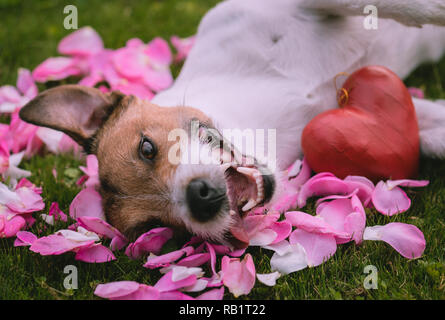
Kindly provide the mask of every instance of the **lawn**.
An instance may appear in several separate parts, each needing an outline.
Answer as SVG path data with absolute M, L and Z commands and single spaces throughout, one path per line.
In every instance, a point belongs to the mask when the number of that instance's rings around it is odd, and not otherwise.
M 408 191 L 413 203 L 409 211 L 390 218 L 368 209 L 368 225 L 384 224 L 395 221 L 414 224 L 424 232 L 427 246 L 423 256 L 416 260 L 407 260 L 385 243 L 365 241 L 359 248 L 352 244 L 340 245 L 334 257 L 317 268 L 308 268 L 281 278 L 273 288 L 257 283 L 250 294 L 239 299 L 445 299 L 445 161 L 421 159 L 420 178 L 432 181 L 428 187 Z M 187 36 L 194 34 L 201 18 L 218 0 L 104 1 L 95 0 L 49 1 L 0 0 L 0 85 L 15 84 L 18 68 L 24 67 L 32 70 L 47 57 L 57 55 L 57 43 L 71 31 L 63 29 L 63 7 L 68 4 L 77 5 L 79 16 L 79 27 L 90 25 L 100 34 L 108 48 L 122 47 L 129 38 L 137 37 L 146 42 L 158 35 L 168 40 L 172 35 Z M 13 246 L 13 239 L 0 239 L 0 299 L 98 299 L 93 293 L 95 286 L 100 283 L 123 280 L 132 280 L 152 285 L 160 276 L 158 270 L 151 271 L 142 267 L 141 261 L 130 260 L 123 252 L 117 252 L 117 260 L 103 264 L 88 264 L 74 260 L 74 254 L 44 257 L 23 248 Z M 82 173 L 78 168 L 82 163 L 71 156 L 56 156 L 50 155 L 36 156 L 24 162 L 22 168 L 32 171 L 31 182 L 42 186 L 47 211 L 52 202 L 57 201 L 63 211 L 67 213 L 71 201 L 80 190 L 75 183 Z M 407 85 L 423 88 L 429 99 L 445 98 L 445 59 L 436 64 L 426 64 L 417 69 L 406 81 Z M 270 272 L 271 251 L 249 247 L 259 274 Z M 63 280 L 66 276 L 63 271 L 66 265 L 75 265 L 78 269 L 79 281 L 77 290 L 64 290 Z M 375 265 L 378 270 L 378 290 L 366 290 L 363 285 L 364 276 L 363 270 L 366 265 Z M 49 234 L 65 226 L 60 222 L 53 227 L 48 226 L 44 233 Z M 31 231 L 36 232 L 45 226 L 44 221 L 38 221 Z M 310 203 L 306 211 L 312 213 L 314 205 Z M 232 299 L 232 295 L 226 290 L 225 298 Z M 55 167 L 57 178 L 51 173 Z M 172 71 L 177 75 L 179 66 Z

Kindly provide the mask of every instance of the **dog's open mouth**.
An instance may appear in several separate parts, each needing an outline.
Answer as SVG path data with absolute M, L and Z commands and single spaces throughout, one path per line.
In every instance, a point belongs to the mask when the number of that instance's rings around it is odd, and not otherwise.
M 255 165 L 238 165 L 231 163 L 226 163 L 223 166 L 227 189 L 227 195 L 230 207 L 230 214 L 236 222 L 240 222 L 247 215 L 249 211 L 268 202 L 272 197 L 275 185 L 274 179 L 271 174 L 267 174 L 267 170 Z M 230 243 L 237 248 L 242 248 L 247 246 L 249 241 L 246 235 L 240 227 L 241 224 L 236 223 L 231 229 L 227 237 Z

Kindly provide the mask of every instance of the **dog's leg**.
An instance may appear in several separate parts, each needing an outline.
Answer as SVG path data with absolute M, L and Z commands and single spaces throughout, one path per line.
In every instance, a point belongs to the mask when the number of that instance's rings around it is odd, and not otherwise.
M 445 159 L 445 100 L 429 101 L 431 100 L 413 98 L 414 105 L 416 110 L 419 128 L 420 142 L 421 151 L 424 155 L 435 158 Z
M 303 0 L 298 4 L 303 8 L 322 14 L 330 14 L 344 16 L 357 16 L 367 14 L 363 11 L 367 5 L 374 5 L 378 11 L 378 17 L 392 19 L 408 26 L 413 26 L 420 27 L 425 24 L 431 24 L 445 26 L 445 0 L 413 0 L 409 1 L 403 0 L 316 0 Z

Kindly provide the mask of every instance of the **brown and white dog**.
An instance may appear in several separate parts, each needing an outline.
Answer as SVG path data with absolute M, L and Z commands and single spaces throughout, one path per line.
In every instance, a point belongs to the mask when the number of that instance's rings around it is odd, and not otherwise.
M 380 17 L 377 30 L 366 30 L 363 11 L 369 0 L 229 0 L 220 4 L 204 17 L 199 28 L 196 42 L 178 78 L 171 88 L 159 94 L 150 102 L 118 93 L 104 94 L 96 89 L 72 85 L 57 87 L 42 93 L 21 110 L 20 117 L 28 122 L 66 132 L 89 152 L 96 154 L 99 162 L 100 188 L 107 220 L 132 239 L 156 224 L 170 225 L 209 239 L 240 245 L 232 236 L 243 215 L 252 208 L 267 203 L 280 192 L 279 173 L 301 156 L 300 138 L 303 128 L 316 115 L 337 105 L 332 80 L 338 72 L 351 72 L 365 65 L 378 64 L 386 66 L 404 78 L 421 62 L 439 59 L 445 50 L 445 28 L 433 25 L 445 25 L 445 0 L 413 0 L 408 3 L 401 0 L 373 0 Z M 414 99 L 419 124 L 422 152 L 428 156 L 445 157 L 445 107 L 439 103 L 426 100 Z M 236 142 L 224 134 L 225 129 L 253 130 L 257 132 L 272 130 L 266 139 L 255 136 L 256 142 L 262 139 L 265 162 L 243 146 L 243 141 Z M 217 160 L 197 163 L 188 161 L 193 153 L 193 136 L 196 132 L 201 154 Z

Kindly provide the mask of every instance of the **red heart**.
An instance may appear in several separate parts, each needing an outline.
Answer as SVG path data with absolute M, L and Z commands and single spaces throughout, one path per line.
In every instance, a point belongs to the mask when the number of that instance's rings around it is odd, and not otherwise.
M 419 160 L 419 136 L 418 125 L 415 111 L 411 97 L 406 87 L 396 74 L 383 66 L 368 66 L 358 70 L 348 77 L 343 86 L 348 93 L 342 97 L 348 99 L 341 108 L 328 111 L 318 115 L 307 124 L 302 135 L 302 148 L 308 163 L 315 172 L 331 172 L 341 178 L 351 175 L 358 175 L 367 177 L 375 182 L 384 179 L 395 179 L 412 178 L 417 175 Z

